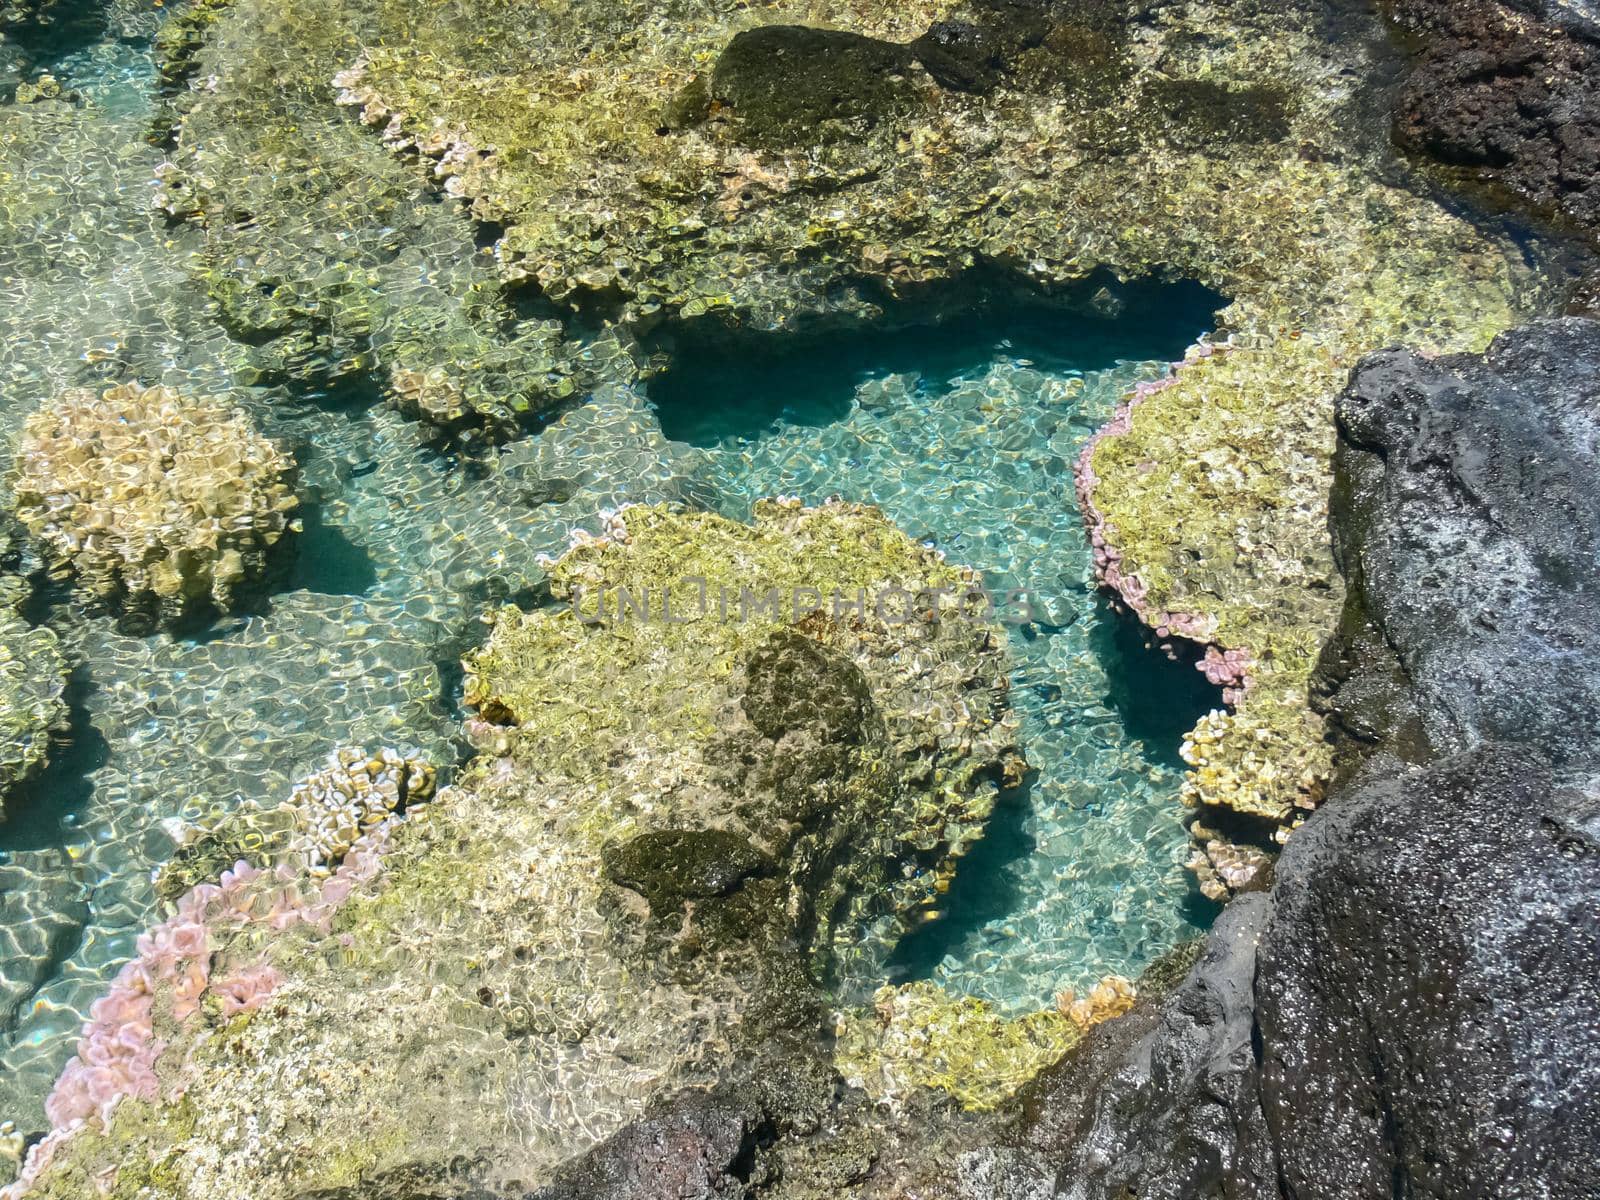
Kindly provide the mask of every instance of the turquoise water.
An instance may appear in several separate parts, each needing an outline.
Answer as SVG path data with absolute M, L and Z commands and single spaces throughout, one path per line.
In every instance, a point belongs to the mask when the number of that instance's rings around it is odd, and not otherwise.
M 443 452 L 362 384 L 339 391 L 233 387 L 237 358 L 185 267 L 196 236 L 150 212 L 161 151 L 150 146 L 153 9 L 130 3 L 122 26 L 43 62 L 85 101 L 52 114 L 23 170 L 40 204 L 9 215 L 0 247 L 0 453 L 8 454 L 23 416 L 66 388 L 134 378 L 194 393 L 227 393 L 296 454 L 306 527 L 293 564 L 258 608 L 179 635 L 133 636 L 50 591 L 30 613 L 55 628 L 74 664 L 71 732 L 44 773 L 11 800 L 0 834 L 0 1118 L 39 1128 L 41 1099 L 72 1048 L 86 1011 L 159 911 L 150 878 L 194 820 L 244 804 L 276 802 L 337 745 L 392 746 L 447 768 L 458 760 L 459 655 L 483 636 L 478 616 L 491 601 L 537 599 L 540 554 L 561 551 L 573 526 L 598 528 L 597 512 L 633 500 L 713 504 L 741 514 L 753 495 L 776 491 L 869 497 L 955 558 L 1036 590 L 1049 620 L 1016 633 L 1016 689 L 1036 777 L 1000 809 L 992 836 L 965 865 L 946 917 L 906 940 L 887 969 L 897 977 L 928 976 L 1019 1008 L 1110 970 L 1128 973 L 1209 918 L 1180 867 L 1184 843 L 1175 808 L 1177 732 L 1210 701 L 1196 673 L 1151 655 L 1091 589 L 1068 468 L 1077 448 L 1132 380 L 1154 373 L 1207 325 L 1216 298 L 1179 290 L 1136 297 L 1119 323 L 999 308 L 940 329 L 843 337 L 784 359 L 759 340 L 736 349 L 683 340 L 676 370 L 643 391 L 610 387 L 563 412 L 532 437 L 467 460 Z M 425 293 L 474 254 L 474 229 L 453 205 L 419 203 L 416 287 Z M 7 130 L 43 118 L 2 105 Z
M 928 978 L 1016 1012 L 1049 1003 L 1062 988 L 1081 988 L 1108 973 L 1136 976 L 1155 956 L 1208 924 L 1214 913 L 1182 867 L 1189 849 L 1176 799 L 1182 767 L 1176 753 L 1184 731 L 1221 699 L 1194 669 L 1147 648 L 1134 622 L 1113 612 L 1095 586 L 1070 471 L 1080 448 L 1136 380 L 1157 377 L 1208 325 L 1218 299 L 1199 289 L 1178 286 L 1130 293 L 1117 320 L 1001 304 L 926 328 L 865 334 L 775 354 L 773 344 L 679 346 L 679 366 L 650 388 L 667 435 L 697 447 L 718 508 L 743 517 L 757 497 L 781 492 L 814 502 L 832 495 L 877 503 L 906 530 L 985 572 L 992 590 L 1025 589 L 1038 620 L 1012 630 L 1013 692 L 1032 775 L 1022 792 L 1006 798 L 987 840 L 960 868 L 945 915 L 904 939 L 888 965 L 892 979 Z
M 149 145 L 152 70 L 146 30 L 56 54 L 46 65 L 85 102 L 43 115 L 0 104 L 0 134 L 49 118 L 24 170 L 40 201 L 36 210 L 0 214 L 11 236 L 0 238 L 0 454 L 8 458 L 23 416 L 66 388 L 134 378 L 199 394 L 225 394 L 247 408 L 262 430 L 294 449 L 307 521 L 292 567 L 258 608 L 176 636 L 128 636 L 106 618 L 85 616 L 59 590 L 41 597 L 30 614 L 55 628 L 74 664 L 72 730 L 44 773 L 11 798 L 0 832 L 0 1118 L 38 1129 L 41 1100 L 72 1049 L 87 1010 L 158 913 L 151 877 L 195 819 L 250 803 L 277 803 L 337 745 L 394 746 L 447 768 L 459 760 L 459 655 L 482 639 L 481 610 L 495 600 L 531 597 L 542 576 L 536 556 L 563 550 L 572 526 L 598 528 L 597 511 L 628 501 L 684 500 L 685 476 L 642 398 L 625 388 L 607 389 L 561 415 L 536 436 L 469 461 L 436 452 L 419 426 L 380 404 L 375 391 L 232 387 L 233 351 L 184 267 L 193 234 L 168 225 L 149 210 L 160 152 Z M 450 263 L 472 259 L 474 229 L 452 205 L 422 205 L 433 232 L 416 286 L 427 290 Z

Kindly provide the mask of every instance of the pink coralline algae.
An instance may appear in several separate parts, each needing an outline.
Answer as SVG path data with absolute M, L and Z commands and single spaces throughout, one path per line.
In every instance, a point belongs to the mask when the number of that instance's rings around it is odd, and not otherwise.
M 176 1035 L 212 1004 L 223 1019 L 258 1010 L 284 982 L 281 973 L 260 953 L 241 964 L 228 963 L 224 952 L 234 935 L 251 927 L 279 932 L 300 925 L 327 934 L 334 913 L 356 886 L 378 875 L 391 830 L 387 822 L 360 838 L 333 875 L 317 885 L 286 864 L 265 872 L 241 861 L 214 883 L 197 886 L 178 900 L 174 914 L 138 938 L 136 957 L 124 966 L 105 995 L 92 1005 L 73 1059 L 68 1062 L 44 1105 L 53 1131 L 30 1150 L 20 1178 L 0 1192 L 0 1200 L 21 1200 L 66 1139 L 90 1122 L 108 1129 L 114 1109 L 123 1098 L 176 1099 L 181 1087 L 164 1094 L 155 1066 Z
M 1093 501 L 1093 494 L 1100 481 L 1093 467 L 1093 455 L 1102 440 L 1130 432 L 1134 409 L 1145 400 L 1178 383 L 1180 371 L 1192 363 L 1225 351 L 1229 347 L 1202 340 L 1191 348 L 1184 362 L 1175 363 L 1165 378 L 1137 383 L 1130 394 L 1118 405 L 1110 420 L 1088 439 L 1074 465 L 1075 488 L 1090 539 L 1096 577 L 1163 641 L 1177 637 L 1202 645 L 1205 657 L 1196 665 L 1212 683 L 1224 688 L 1224 702 L 1237 706 L 1249 684 L 1249 654 L 1244 649 L 1225 649 L 1214 644 L 1212 622 L 1202 614 L 1151 612 L 1146 586 L 1136 572 L 1125 570 L 1121 553 L 1113 541 L 1113 532 Z

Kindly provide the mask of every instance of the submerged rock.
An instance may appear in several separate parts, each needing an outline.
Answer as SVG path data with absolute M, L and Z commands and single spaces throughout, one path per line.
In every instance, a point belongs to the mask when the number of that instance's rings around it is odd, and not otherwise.
M 63 734 L 67 723 L 66 689 L 68 668 L 56 634 L 46 627 L 33 625 L 19 611 L 27 595 L 27 586 L 18 576 L 0 576 L 0 823 L 5 819 L 7 797 L 17 786 L 32 777 L 47 763 L 52 739 Z M 0 545 L 0 559 L 8 557 Z
M 829 1073 L 816 1041 L 825 1018 L 817 978 L 846 955 L 879 952 L 858 942 L 863 916 L 928 903 L 939 868 L 982 831 L 1011 740 L 1000 631 L 948 611 L 940 621 L 772 608 L 720 611 L 720 589 L 806 596 L 867 588 L 969 587 L 975 581 L 864 508 L 763 503 L 753 526 L 660 508 L 628 508 L 550 567 L 555 607 L 498 613 L 488 643 L 468 661 L 469 737 L 484 750 L 460 780 L 401 821 L 387 815 L 356 838 L 325 882 L 287 861 L 261 875 L 245 864 L 178 901 L 178 925 L 148 941 L 163 964 L 137 999 L 159 1039 L 137 1053 L 124 1088 L 69 1070 L 48 1107 L 60 1126 L 10 1196 L 77 1196 L 96 1177 L 174 1197 L 339 1195 L 406 1185 L 408 1194 L 521 1194 L 685 1085 L 705 1085 L 750 1071 L 791 1079 Z M 811 684 L 844 677 L 849 702 L 814 719 L 772 693 L 779 681 L 761 663 L 774 652 L 817 665 Z M 660 1169 L 680 1173 L 698 1160 L 671 1152 Z M 95 1014 L 115 1025 L 117 992 Z M 746 710 L 781 714 L 758 728 Z M 745 1143 L 735 1119 L 728 1154 Z M 625 592 L 648 608 L 615 607 Z M 697 1134 L 670 1142 L 687 1153 Z
M 740 138 L 752 145 L 776 149 L 811 145 L 897 121 L 919 103 L 912 55 L 900 45 L 847 32 L 796 26 L 769 25 L 737 34 L 719 56 L 711 82 L 713 98 L 731 107 Z

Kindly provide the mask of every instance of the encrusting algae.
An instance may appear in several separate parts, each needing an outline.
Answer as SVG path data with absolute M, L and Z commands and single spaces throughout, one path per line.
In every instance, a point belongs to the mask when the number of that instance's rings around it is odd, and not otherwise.
M 380 11 L 381 37 L 334 80 L 341 97 L 396 150 L 420 154 L 445 192 L 503 231 L 494 249 L 502 276 L 566 304 L 604 303 L 625 325 L 708 316 L 762 328 L 880 312 L 889 300 L 975 268 L 1001 268 L 1046 293 L 1093 277 L 1189 276 L 1230 297 L 1217 333 L 1166 386 L 1144 393 L 1080 468 L 1100 539 L 1118 555 L 1120 593 L 1161 638 L 1188 638 L 1206 649 L 1206 672 L 1230 688 L 1230 711 L 1214 713 L 1188 740 L 1185 800 L 1260 838 L 1284 833 L 1318 803 L 1331 755 L 1306 693 L 1311 666 L 1341 604 L 1326 527 L 1334 393 L 1362 353 L 1401 340 L 1435 351 L 1476 350 L 1515 320 L 1525 276 L 1513 253 L 1462 218 L 1382 178 L 1393 166 L 1358 144 L 1340 54 L 1360 58 L 1361 46 L 1329 47 L 1310 7 L 1191 3 L 1136 17 L 1114 3 L 1019 16 L 994 5 L 773 5 L 757 14 L 705 4 L 694 21 L 627 6 L 598 27 L 562 9 L 510 25 L 488 4 L 468 41 L 442 25 Z
M 18 785 L 35 776 L 49 758 L 51 739 L 62 734 L 67 723 L 67 709 L 64 697 L 68 674 L 67 663 L 56 634 L 45 627 L 32 625 L 19 611 L 28 589 L 18 576 L 0 576 L 0 821 L 4 820 L 7 795 Z
M 933 983 L 923 982 L 878 989 L 868 1010 L 838 1014 L 834 1063 L 847 1083 L 862 1088 L 871 1099 L 898 1108 L 915 1088 L 928 1088 L 951 1095 L 964 1109 L 979 1112 L 993 1110 L 1075 1046 L 1089 1027 L 1127 1012 L 1137 998 L 1133 983 L 1121 977 L 1109 976 L 1081 997 L 1065 991 L 1054 1008 L 1007 1018 L 981 998 L 950 995 Z
M 864 916 L 931 903 L 941 866 L 980 835 L 1002 776 L 1015 767 L 1002 632 L 981 613 L 958 610 L 958 593 L 974 579 L 863 506 L 762 503 L 752 525 L 659 507 L 627 507 L 549 567 L 556 603 L 533 612 L 499 611 L 485 647 L 468 659 L 468 734 L 480 752 L 458 781 L 419 806 L 357 826 L 357 836 L 329 876 L 320 805 L 296 801 L 302 832 L 186 893 L 94 1018 L 110 1024 L 130 1012 L 160 1035 L 101 1056 L 98 1023 L 51 1103 L 59 1127 L 6 1198 L 79 1196 L 103 1183 L 110 1195 L 285 1197 L 453 1161 L 486 1185 L 533 1178 L 618 1129 L 653 1097 L 813 1039 L 827 1018 L 818 978 L 852 955 L 884 952 L 859 940 Z M 381 784 L 403 760 L 349 750 L 295 792 L 305 798 L 362 773 Z M 743 616 L 689 603 L 701 580 L 784 600 Z M 660 595 L 668 589 L 685 601 L 671 622 L 598 607 L 598 595 Z M 883 588 L 913 601 L 880 616 L 872 600 Z M 296 848 L 307 835 L 320 850 L 309 871 Z M 406 780 L 428 781 L 426 769 L 404 763 Z M 853 602 L 835 613 L 833 591 Z

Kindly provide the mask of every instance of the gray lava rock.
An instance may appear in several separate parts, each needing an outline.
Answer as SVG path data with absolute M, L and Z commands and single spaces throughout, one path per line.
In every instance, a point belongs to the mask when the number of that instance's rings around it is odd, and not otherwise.
M 1069 1167 L 1058 1184 L 1072 1198 L 1136 1195 L 1145 1200 L 1185 1200 L 1194 1196 L 1276 1197 L 1274 1168 L 1258 1099 L 1259 1078 L 1252 1043 L 1257 944 L 1271 908 L 1265 895 L 1253 894 L 1237 898 L 1220 917 L 1195 968 L 1165 1004 L 1094 1028 L 1079 1051 L 1040 1078 L 1030 1105 L 1030 1141 L 1051 1153 L 1069 1156 Z
M 1260 951 L 1256 989 L 1262 1067 L 1261 1106 L 1272 1132 L 1284 1194 L 1299 1197 L 1593 1197 L 1600 1194 L 1600 865 L 1600 789 L 1595 778 L 1563 779 L 1524 748 L 1494 745 L 1451 758 L 1416 773 L 1380 771 L 1292 839 L 1282 859 L 1273 921 Z
M 1289 843 L 1270 896 L 1236 899 L 1189 978 L 1164 1004 L 1098 1028 L 1079 1052 L 1044 1079 L 1018 1135 L 1040 1159 L 1059 1164 L 1058 1189 L 1069 1197 L 1381 1198 L 1519 1197 L 1588 1200 L 1600 1195 L 1600 663 L 1594 630 L 1600 583 L 1600 502 L 1594 482 L 1600 443 L 1600 325 L 1574 319 L 1538 323 L 1502 336 L 1486 354 L 1429 362 L 1397 350 L 1374 355 L 1358 367 L 1341 402 L 1334 524 L 1349 591 L 1344 672 L 1329 701 L 1341 725 L 1381 745 Z
M 772 1137 L 758 1106 L 714 1094 L 690 1092 L 677 1097 L 659 1113 L 635 1122 L 582 1158 L 555 1183 L 538 1191 L 528 1200 L 736 1200 L 747 1195 L 759 1143 Z
M 1538 324 L 1502 336 L 1483 357 L 1462 356 L 1429 362 L 1405 351 L 1385 351 L 1362 362 L 1339 404 L 1338 496 L 1337 551 L 1350 584 L 1410 680 L 1424 731 L 1434 754 L 1453 753 L 1492 739 L 1525 743 L 1560 761 L 1593 754 L 1600 723 L 1600 358 L 1600 323 L 1569 319 Z

